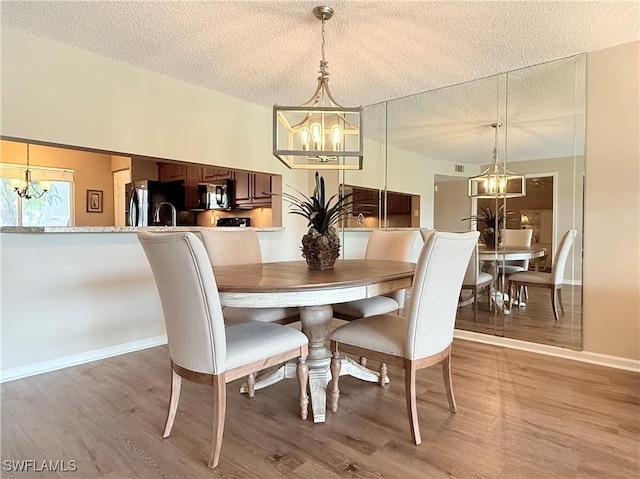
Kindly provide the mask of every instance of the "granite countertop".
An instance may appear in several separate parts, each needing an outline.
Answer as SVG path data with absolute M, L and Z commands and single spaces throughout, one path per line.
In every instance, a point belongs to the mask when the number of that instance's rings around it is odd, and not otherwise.
M 56 227 L 52 226 L 34 227 L 2 226 L 0 229 L 0 233 L 18 233 L 27 234 L 50 233 L 134 233 L 138 231 L 167 232 L 194 232 L 212 229 L 226 231 L 236 231 L 242 229 L 252 230 L 260 232 L 277 231 L 285 231 L 284 227 L 218 227 L 184 226 L 172 227 L 160 226 L 142 227 L 120 226 L 86 226 Z

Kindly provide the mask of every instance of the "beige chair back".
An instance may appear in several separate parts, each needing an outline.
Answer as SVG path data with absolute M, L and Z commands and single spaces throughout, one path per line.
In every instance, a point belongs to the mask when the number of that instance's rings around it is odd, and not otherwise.
M 407 358 L 413 360 L 429 356 L 442 351 L 450 345 L 453 339 L 454 326 L 459 296 L 465 271 L 469 263 L 469 259 L 478 242 L 479 231 L 464 233 L 455 233 L 435 232 L 423 246 L 417 263 L 408 311 L 407 334 L 405 348 Z
M 412 256 L 414 243 L 418 236 L 417 232 L 413 230 L 399 231 L 373 230 L 368 240 L 365 252 L 365 259 L 389 260 L 398 261 L 412 261 Z M 384 295 L 394 299 L 400 308 L 404 307 L 407 290 L 400 290 Z
M 504 229 L 502 233 L 502 242 L 503 246 L 508 247 L 530 247 L 531 245 L 533 230 L 531 229 Z
M 232 265 L 262 263 L 262 259 L 259 240 L 256 231 L 252 230 L 226 231 L 202 230 L 201 236 L 212 266 L 214 267 Z
M 401 231 L 373 230 L 368 240 L 365 252 L 365 259 L 387 260 L 400 261 L 411 261 L 411 257 L 414 243 L 417 237 L 417 233 L 415 230 Z
M 433 233 L 437 230 L 433 229 L 420 229 L 420 234 L 422 238 L 423 242 L 423 243 L 427 241 Z
M 153 273 L 162 304 L 170 354 L 173 362 L 187 369 L 198 372 L 216 375 L 226 371 L 226 337 L 220 301 L 213 271 L 203 244 L 193 233 L 159 233 L 139 232 L 138 237 L 147 257 Z
M 568 229 L 563 235 L 553 260 L 551 275 L 552 283 L 556 285 L 562 283 L 563 279 L 566 262 L 575 237 L 577 234 L 577 230 L 573 229 Z
M 502 235 L 502 246 L 507 247 L 530 247 L 531 245 L 533 230 L 529 229 L 504 229 Z M 512 260 L 503 262 L 505 265 L 518 266 L 522 267 L 525 272 L 529 269 L 529 259 L 524 260 Z
M 472 251 L 463 280 L 463 285 L 476 285 L 478 282 L 479 267 L 478 254 L 478 245 L 476 244 Z

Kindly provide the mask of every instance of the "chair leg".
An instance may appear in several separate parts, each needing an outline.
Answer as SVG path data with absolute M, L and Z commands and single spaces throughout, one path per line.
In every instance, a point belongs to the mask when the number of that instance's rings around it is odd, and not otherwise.
M 472 288 L 473 300 L 473 320 L 477 322 L 478 302 L 477 285 Z
M 380 387 L 384 387 L 387 382 L 388 384 L 388 380 L 387 367 L 386 363 L 382 362 L 381 364 L 380 362 L 379 373 L 379 383 Z
M 297 378 L 299 383 L 300 391 L 300 400 L 299 400 L 301 411 L 301 420 L 307 420 L 309 399 L 307 392 L 309 376 L 309 370 L 308 366 L 306 362 L 306 356 L 299 358 L 296 370 Z
M 449 404 L 451 412 L 457 412 L 457 407 L 453 391 L 452 382 L 451 370 L 450 366 L 451 358 L 451 352 L 450 348 L 448 354 L 442 362 L 442 369 L 445 387 L 445 390 Z
M 340 353 L 336 349 L 332 354 L 331 364 L 330 366 L 332 379 L 330 387 L 330 405 L 331 411 L 335 413 L 338 409 L 339 389 L 339 380 L 341 365 Z
M 172 378 L 170 400 L 169 408 L 164 431 L 163 438 L 165 438 L 170 435 L 177 411 L 181 388 L 181 378 L 172 368 Z
M 554 286 L 550 287 L 551 294 L 552 308 L 553 310 L 554 315 L 556 322 L 559 318 L 556 297 L 556 290 Z
M 416 372 L 415 363 L 409 359 L 405 359 L 405 391 L 406 403 L 412 439 L 416 445 L 421 444 L 421 438 L 419 429 L 416 399 Z
M 247 384 L 248 396 L 252 399 L 255 395 L 255 381 L 256 377 L 255 373 L 250 373 L 247 377 Z
M 209 468 L 214 468 L 218 465 L 223 435 L 226 410 L 226 391 L 225 374 L 213 375 L 214 412 L 213 410 L 213 430 L 211 448 L 208 464 Z
M 557 291 L 558 301 L 561 311 L 562 315 L 566 314 L 565 313 L 562 300 L 561 289 L 561 285 L 557 287 Z

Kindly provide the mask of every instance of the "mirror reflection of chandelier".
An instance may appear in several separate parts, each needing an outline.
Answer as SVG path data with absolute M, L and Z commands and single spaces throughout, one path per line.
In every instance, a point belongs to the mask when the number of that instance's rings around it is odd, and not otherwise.
M 495 137 L 493 153 L 493 160 L 490 166 L 479 175 L 468 179 L 468 196 L 478 198 L 510 198 L 526 196 L 526 181 L 524 176 L 509 171 L 499 159 L 498 152 L 498 130 L 503 124 L 492 123 L 491 127 L 495 129 Z
M 335 169 L 339 170 L 352 169 L 361 169 L 363 160 L 362 107 L 343 107 L 337 103 L 329 91 L 327 62 L 325 58 L 325 21 L 331 18 L 334 12 L 331 7 L 318 6 L 313 9 L 314 16 L 322 21 L 322 56 L 316 90 L 310 99 L 301 106 L 285 106 L 273 105 L 273 154 L 289 168 L 298 169 Z
M 31 175 L 29 152 L 29 143 L 26 146 L 27 151 L 26 162 L 26 168 L 23 179 L 17 178 L 10 179 L 10 184 L 19 196 L 25 199 L 40 198 L 50 189 L 50 182 L 46 181 L 33 182 Z

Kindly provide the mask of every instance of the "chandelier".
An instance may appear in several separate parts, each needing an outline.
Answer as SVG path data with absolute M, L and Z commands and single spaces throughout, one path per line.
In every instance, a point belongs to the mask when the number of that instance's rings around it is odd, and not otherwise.
M 526 195 L 526 181 L 524 176 L 509 171 L 499 159 L 498 152 L 498 129 L 502 124 L 493 123 L 491 127 L 495 129 L 495 137 L 493 153 L 493 160 L 491 165 L 479 175 L 468 179 L 468 196 L 478 198 L 508 198 L 521 197 Z
M 27 144 L 26 168 L 23 179 L 16 178 L 10 179 L 10 184 L 21 198 L 29 200 L 33 198 L 40 198 L 50 189 L 50 182 L 46 181 L 33 182 L 31 176 L 29 154 L 29 144 Z
M 329 75 L 325 58 L 325 21 L 333 17 L 334 9 L 326 6 L 318 6 L 313 9 L 314 16 L 322 22 L 322 43 L 320 67 L 316 90 L 308 101 L 300 106 L 285 106 L 273 105 L 273 154 L 289 168 L 298 169 L 318 169 L 355 170 L 362 169 L 363 155 L 362 118 L 362 107 L 344 107 L 338 104 L 331 94 L 328 85 Z

